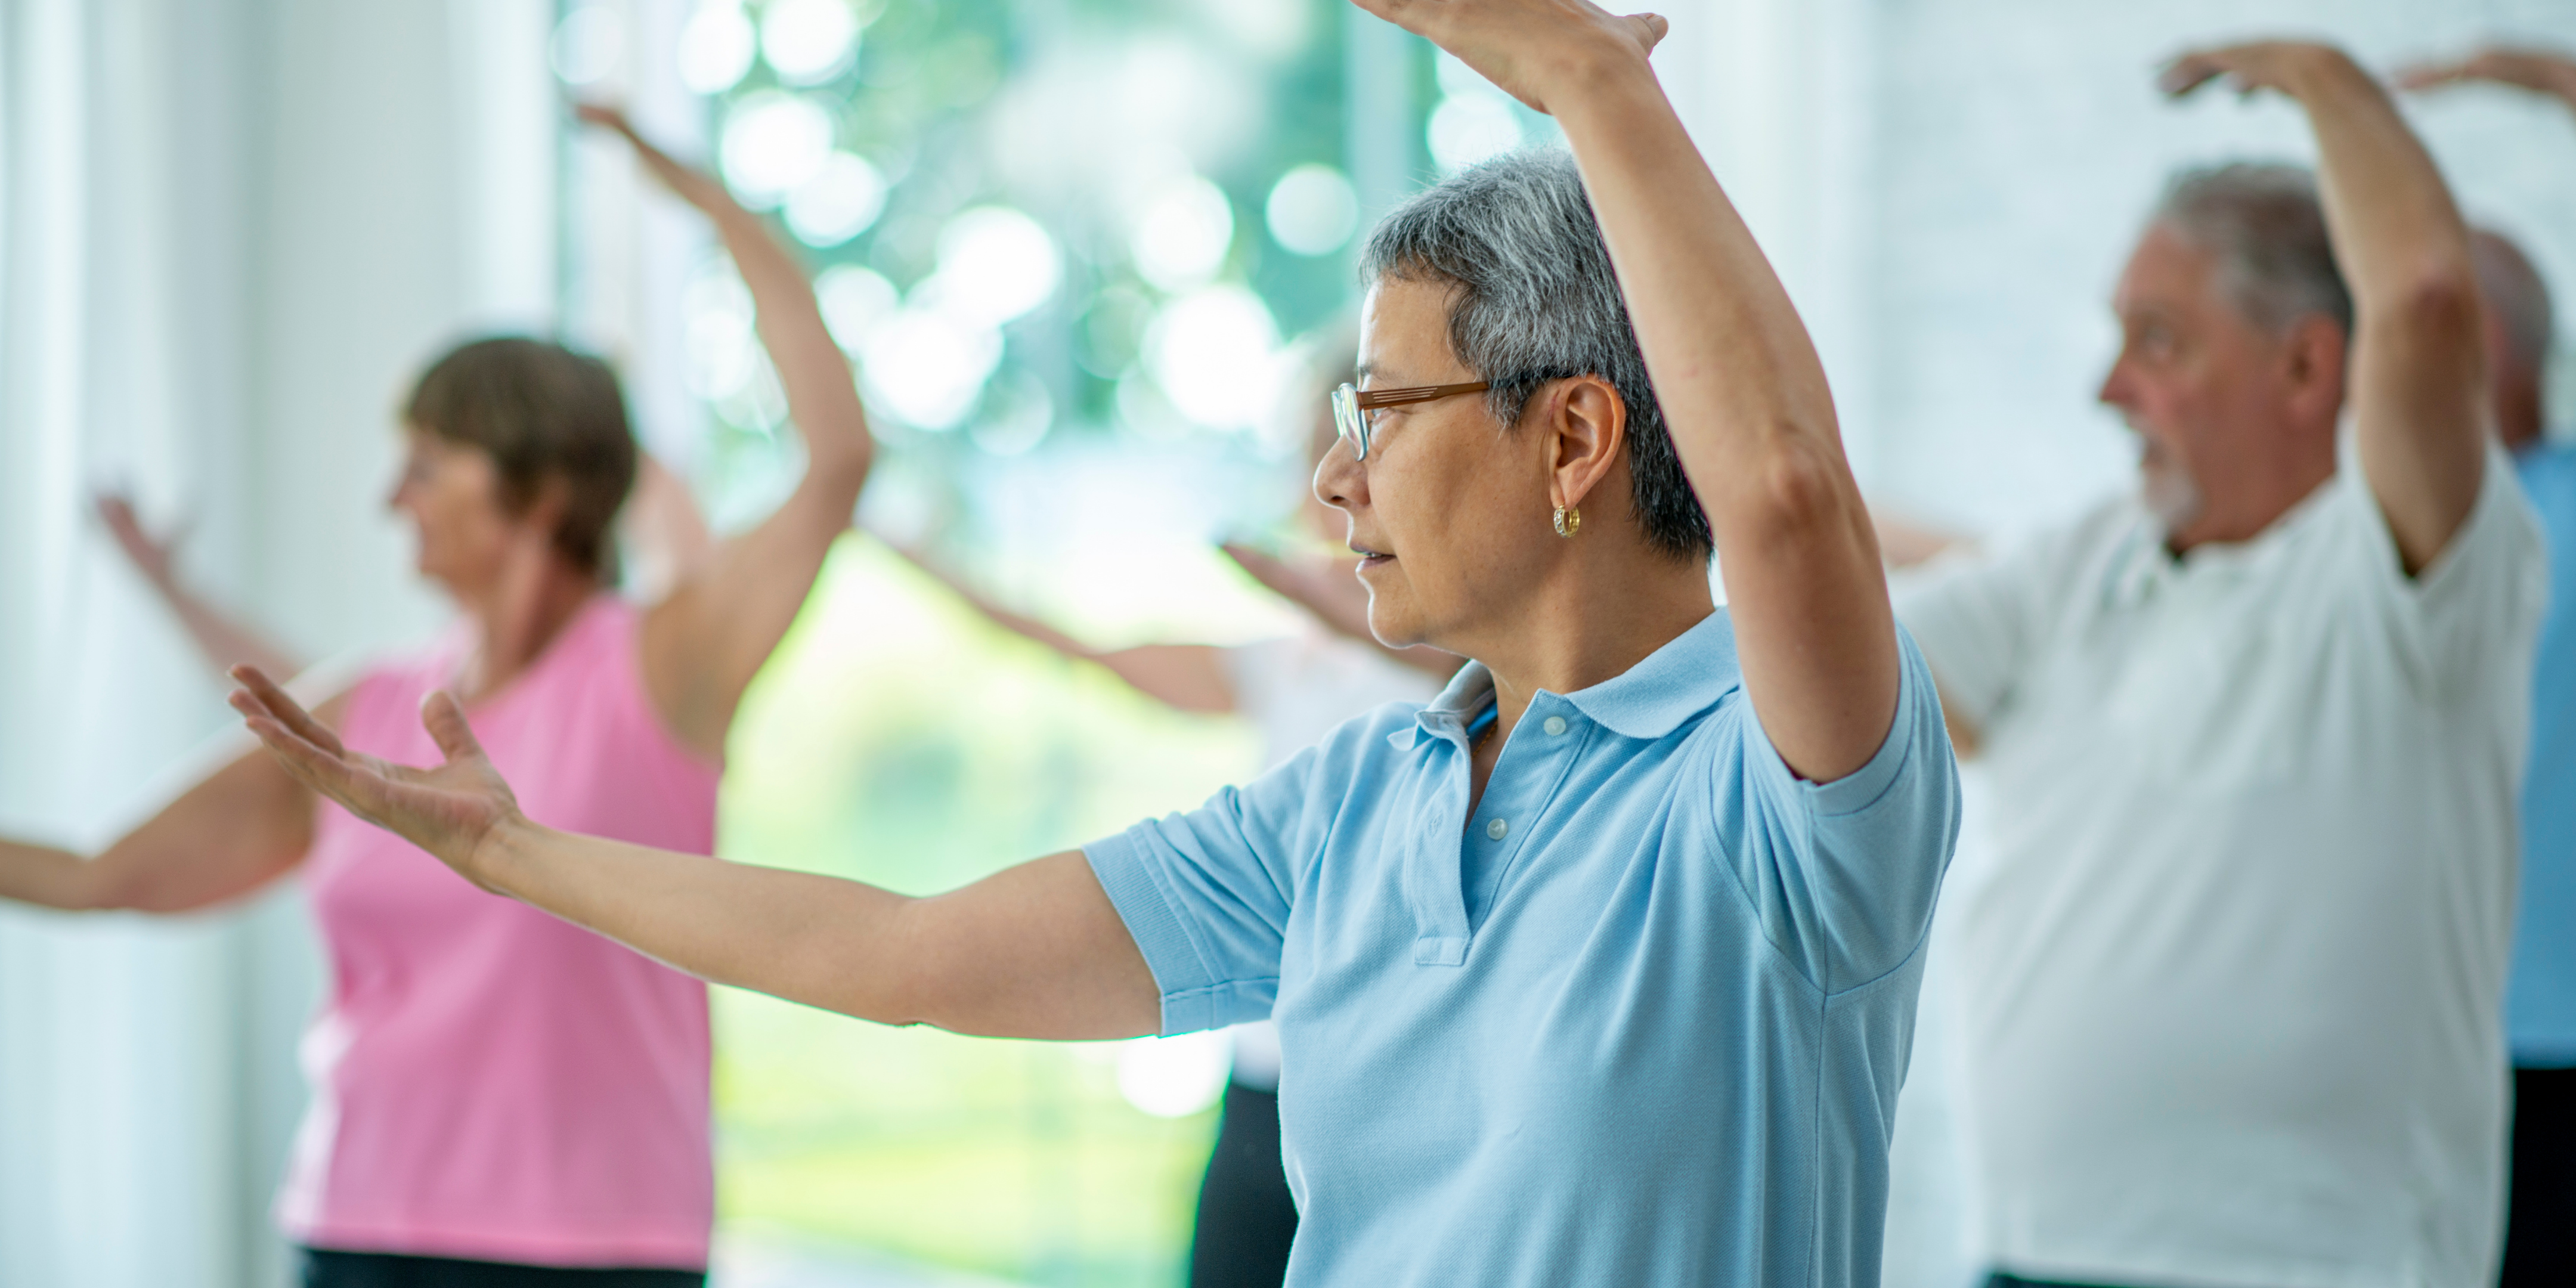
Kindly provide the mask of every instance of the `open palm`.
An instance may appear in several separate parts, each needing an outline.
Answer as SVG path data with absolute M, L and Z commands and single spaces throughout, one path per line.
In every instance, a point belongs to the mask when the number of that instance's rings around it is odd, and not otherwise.
M 337 737 L 256 667 L 240 666 L 230 672 L 241 685 L 229 701 L 291 775 L 367 821 L 404 837 L 487 889 L 476 862 L 481 846 L 501 825 L 520 818 L 515 796 L 481 749 L 452 695 L 434 691 L 423 704 L 422 719 L 446 760 L 434 769 L 405 766 L 348 750 Z

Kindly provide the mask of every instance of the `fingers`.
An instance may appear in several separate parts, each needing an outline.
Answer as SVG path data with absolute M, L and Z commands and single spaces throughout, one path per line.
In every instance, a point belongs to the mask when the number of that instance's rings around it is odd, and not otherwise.
M 329 756 L 336 758 L 345 755 L 345 748 L 332 730 L 312 716 L 277 684 L 255 666 L 242 665 L 231 668 L 229 675 L 244 687 L 231 694 L 230 703 L 246 716 L 268 718 Z
M 453 696 L 443 689 L 433 691 L 424 698 L 421 707 L 423 724 L 448 762 L 483 758 L 484 754 L 471 730 L 461 707 Z
M 2189 53 L 2176 58 L 2161 70 L 2156 79 L 2157 88 L 2169 96 L 2179 98 L 2232 70 L 2219 55 L 2208 53 Z
M 1644 49 L 1651 52 L 1669 32 L 1670 22 L 1660 14 L 1647 13 L 1631 16 L 1626 20 L 1637 28 L 1639 42 Z

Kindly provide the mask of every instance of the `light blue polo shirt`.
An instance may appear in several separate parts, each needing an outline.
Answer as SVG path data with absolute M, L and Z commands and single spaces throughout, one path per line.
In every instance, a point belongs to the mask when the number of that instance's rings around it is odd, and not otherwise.
M 1471 818 L 1465 724 L 1493 701 L 1490 673 L 1471 663 L 1428 708 L 1399 703 L 1358 718 L 1252 784 L 1087 847 L 1088 859 L 1154 972 L 1167 1034 L 1275 1017 L 1281 1037 L 1283 1154 L 1302 1216 L 1287 1280 L 1298 1288 L 1326 1285 L 1844 1285 L 1877 1283 L 1894 1104 L 1906 1065 L 1927 930 L 1959 817 L 1955 766 L 1928 670 L 1905 638 L 1899 708 L 1885 746 L 1859 772 L 1821 787 L 1797 781 L 1763 735 L 1742 688 L 1730 622 L 1721 609 L 1618 678 L 1568 696 L 1541 692 L 1513 731 Z
M 2507 997 L 2507 1024 L 2514 1061 L 2519 1067 L 2576 1067 L 2576 447 L 2542 443 L 2516 455 L 2516 468 L 2525 493 L 2542 520 L 2549 553 L 2548 605 L 2538 644 L 2532 689 L 2533 713 L 2527 774 L 2522 799 L 2523 860 L 2518 920 Z

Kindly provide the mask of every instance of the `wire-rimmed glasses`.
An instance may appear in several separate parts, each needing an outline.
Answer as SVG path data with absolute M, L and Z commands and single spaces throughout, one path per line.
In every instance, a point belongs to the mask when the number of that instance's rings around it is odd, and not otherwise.
M 1374 418 L 1369 413 L 1381 408 L 1418 403 L 1490 389 L 1490 382 L 1476 382 L 1433 386 L 1362 390 L 1350 383 L 1341 384 L 1330 397 L 1338 435 L 1351 444 L 1355 460 L 1366 460 Z

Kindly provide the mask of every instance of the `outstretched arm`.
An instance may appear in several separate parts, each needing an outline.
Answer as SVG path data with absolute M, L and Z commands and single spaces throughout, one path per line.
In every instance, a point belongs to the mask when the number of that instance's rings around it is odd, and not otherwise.
M 644 680 L 662 715 L 682 741 L 712 758 L 719 757 L 742 693 L 767 660 L 800 609 L 836 537 L 847 528 L 872 459 L 873 442 L 848 361 L 830 335 L 804 270 L 757 216 L 743 207 L 712 177 L 681 164 L 638 135 L 620 112 L 587 105 L 578 110 L 582 120 L 620 134 L 663 185 L 708 217 L 732 258 L 753 300 L 758 333 L 785 390 L 789 416 L 802 432 L 807 452 L 806 472 L 789 498 L 762 524 L 717 546 L 644 620 L 642 646 Z
M 2346 385 L 2362 465 L 2409 573 L 2422 570 L 2436 558 L 2471 511 L 2482 483 L 2487 425 L 2480 306 L 2467 229 L 2436 166 L 2379 84 L 2340 50 L 2313 44 L 2270 42 L 2186 54 L 2166 69 L 2161 84 L 2177 96 L 2222 78 L 2245 91 L 2274 89 L 2304 107 L 2319 145 L 2319 193 L 2337 262 L 2351 292 L 2356 313 Z
M 1799 776 L 1820 782 L 1856 771 L 1882 745 L 1893 721 L 1900 681 L 1896 635 L 1869 516 L 1844 457 L 1821 363 L 1787 295 L 1662 93 L 1647 57 L 1667 26 L 1658 16 L 1614 17 L 1586 0 L 1356 0 L 1363 7 L 1433 41 L 1533 108 L 1554 115 L 1571 145 L 1620 279 L 1643 353 L 1684 468 L 1711 522 L 1724 570 L 1747 692 L 1770 741 Z
M 1209 714 L 1224 714 L 1236 711 L 1236 699 L 1217 646 L 1202 644 L 1152 644 L 1114 650 L 1094 649 L 1048 624 L 1003 607 L 916 550 L 897 545 L 897 552 L 995 625 L 1074 660 L 1100 664 L 1142 694 L 1177 710 Z
M 236 748 L 150 817 L 94 855 L 0 837 L 0 898 L 63 911 L 128 911 L 174 913 L 203 909 L 250 893 L 298 866 L 310 846 L 315 798 L 256 746 Z M 344 701 L 336 693 L 319 705 L 322 722 L 337 723 Z
M 257 671 L 243 667 L 233 703 L 289 773 L 368 820 L 402 835 L 487 890 L 520 899 L 696 976 L 884 1023 L 926 1023 L 964 1033 L 1030 1038 L 1097 1040 L 1157 1032 L 1161 997 L 1143 957 L 1079 851 L 1022 864 L 948 894 L 914 899 L 853 881 L 732 863 L 551 831 L 529 823 L 477 744 L 453 698 L 434 693 L 422 713 L 446 763 L 417 770 L 351 752 Z
M 94 499 L 97 512 L 126 558 L 180 622 L 203 657 L 219 674 L 234 665 L 250 664 L 279 675 L 293 675 L 302 669 L 302 664 L 258 632 L 214 607 L 181 581 L 175 570 L 175 542 L 157 538 L 145 531 L 126 496 L 114 493 L 102 493 Z

